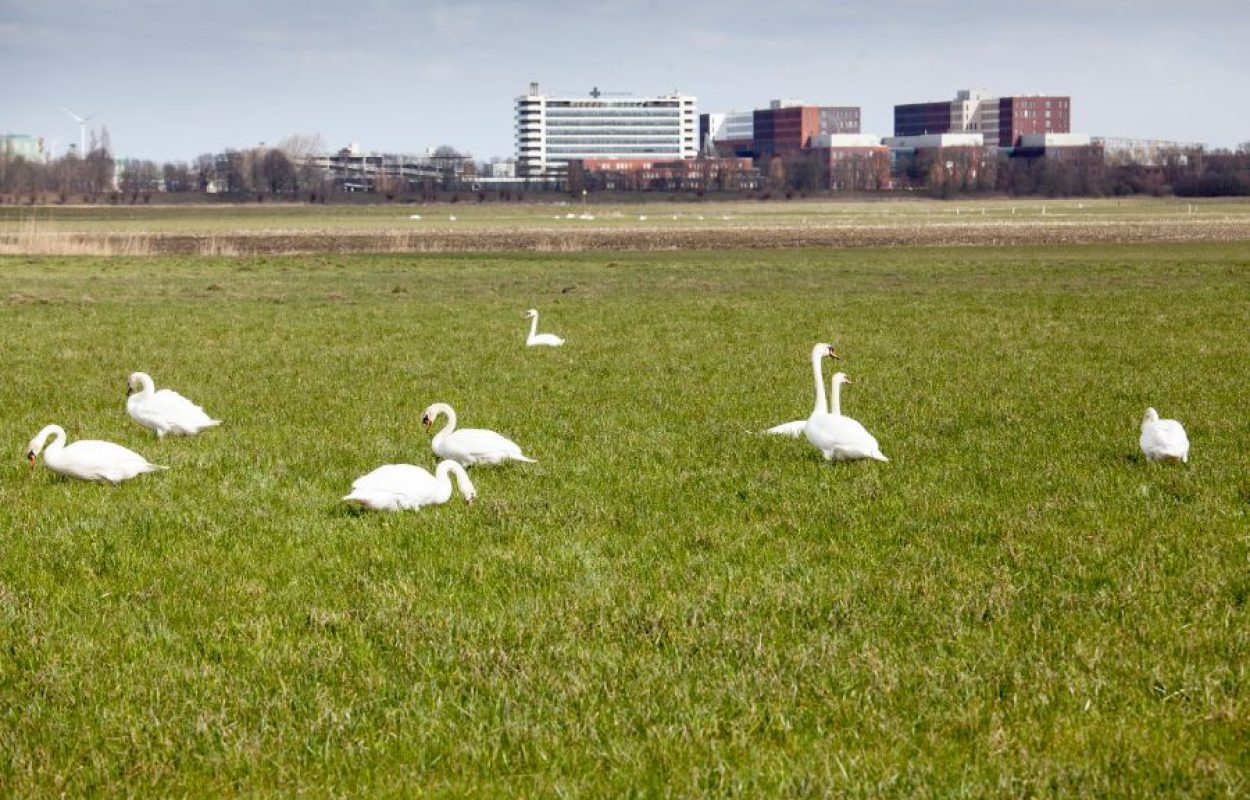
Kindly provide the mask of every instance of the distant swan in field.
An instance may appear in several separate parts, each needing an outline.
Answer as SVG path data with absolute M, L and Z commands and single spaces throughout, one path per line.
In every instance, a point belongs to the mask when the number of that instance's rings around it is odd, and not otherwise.
M 451 460 L 444 460 L 438 464 L 433 475 L 423 468 L 407 464 L 384 465 L 357 479 L 352 485 L 352 491 L 342 499 L 372 510 L 385 511 L 415 510 L 423 506 L 446 503 L 452 495 L 451 475 L 454 475 L 460 492 L 471 505 L 476 497 L 476 489 L 462 466 Z
M 857 421 L 840 413 L 840 385 L 851 382 L 843 372 L 834 373 L 831 383 L 830 413 L 823 415 L 812 414 L 804 431 L 808 441 L 820 451 L 826 460 L 835 461 L 871 459 L 885 462 L 889 460 L 880 450 L 877 440 Z
M 194 435 L 209 427 L 221 424 L 220 420 L 211 419 L 204 410 L 177 392 L 167 389 L 156 391 L 151 377 L 142 371 L 130 374 L 127 382 L 128 396 L 126 405 L 129 416 L 143 426 L 155 432 L 160 439 L 167 434 L 182 435 Z
M 818 343 L 812 348 L 811 357 L 815 387 L 815 400 L 813 410 L 809 419 L 797 420 L 781 424 L 768 429 L 765 433 L 796 438 L 803 436 L 805 428 L 810 418 L 820 414 L 828 414 L 828 409 L 823 380 L 822 358 L 826 356 L 836 359 L 840 359 L 830 344 L 824 343 Z
M 1160 419 L 1155 408 L 1147 408 L 1141 426 L 1140 447 L 1148 461 L 1158 461 L 1187 463 L 1190 445 L 1184 428 L 1178 421 L 1171 419 Z
M 565 340 L 553 334 L 538 334 L 537 331 L 539 312 L 535 309 L 531 309 L 526 312 L 525 316 L 532 320 L 530 331 L 526 341 L 526 346 L 551 346 L 555 347 L 562 346 L 565 342 Z
M 467 468 L 478 464 L 491 465 L 512 461 L 537 463 L 524 455 L 517 444 L 493 431 L 482 429 L 456 429 L 457 419 L 453 408 L 445 403 L 434 403 L 422 413 L 422 424 L 429 430 L 440 414 L 447 414 L 448 424 L 434 436 L 431 444 L 433 452 L 441 459 L 452 459 Z
M 143 456 L 117 444 L 95 440 L 81 440 L 65 446 L 66 432 L 58 425 L 47 425 L 30 442 L 26 457 L 33 466 L 42 452 L 45 466 L 55 473 L 83 480 L 94 481 L 109 481 L 114 485 L 142 474 L 168 468 L 147 461 Z M 52 439 L 45 449 L 45 443 L 51 435 Z

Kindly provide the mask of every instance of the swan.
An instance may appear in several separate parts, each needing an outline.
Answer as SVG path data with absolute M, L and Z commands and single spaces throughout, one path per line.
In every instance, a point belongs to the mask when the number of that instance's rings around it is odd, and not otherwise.
M 434 436 L 431 445 L 434 453 L 441 459 L 452 459 L 466 468 L 477 464 L 492 465 L 512 461 L 536 463 L 533 459 L 526 457 L 517 444 L 493 431 L 481 429 L 456 429 L 457 417 L 452 407 L 445 403 L 436 403 L 426 408 L 422 415 L 422 424 L 429 430 L 440 414 L 447 414 L 448 424 Z
M 33 467 L 38 456 L 43 453 L 44 464 L 55 473 L 83 480 L 106 481 L 116 484 L 146 473 L 168 468 L 150 463 L 142 456 L 122 446 L 108 442 L 93 440 L 81 440 L 65 446 L 66 433 L 61 426 L 53 424 L 42 429 L 30 442 L 27 454 L 27 458 Z M 50 436 L 52 440 L 45 450 L 45 443 Z
M 352 491 L 342 499 L 372 510 L 385 511 L 416 510 L 423 506 L 446 503 L 452 495 L 451 475 L 455 476 L 458 487 L 468 503 L 472 504 L 476 496 L 475 488 L 462 466 L 451 460 L 444 460 L 438 464 L 433 475 L 423 468 L 407 464 L 391 464 L 382 466 L 359 478 L 352 485 Z
M 553 334 L 537 334 L 538 318 L 538 311 L 535 309 L 530 309 L 524 315 L 532 320 L 531 328 L 526 341 L 526 346 L 551 346 L 555 347 L 562 346 L 565 342 L 565 340 Z
M 1178 421 L 1171 419 L 1160 419 L 1155 408 L 1147 408 L 1141 426 L 1140 447 L 1148 461 L 1159 461 L 1188 463 L 1189 442 L 1184 428 Z
M 821 451 L 826 460 L 837 461 L 872 459 L 885 462 L 889 460 L 880 450 L 877 440 L 857 421 L 840 413 L 840 385 L 852 383 L 843 372 L 834 373 L 831 384 L 830 412 L 823 415 L 813 414 L 804 429 L 804 433 L 811 444 Z
M 826 355 L 834 359 L 840 360 L 832 345 L 825 343 L 818 343 L 812 348 L 811 357 L 816 397 L 812 413 L 809 419 L 797 420 L 781 424 L 768 429 L 765 433 L 799 438 L 804 435 L 804 430 L 810 418 L 821 414 L 827 414 L 828 410 L 824 388 L 821 361 Z
M 184 435 L 194 435 L 209 427 L 220 425 L 221 421 L 210 418 L 203 409 L 178 393 L 169 389 L 155 390 L 152 378 L 144 372 L 135 372 L 130 375 L 127 382 L 128 394 L 126 405 L 129 416 L 143 426 L 155 432 L 160 439 L 167 434 Z

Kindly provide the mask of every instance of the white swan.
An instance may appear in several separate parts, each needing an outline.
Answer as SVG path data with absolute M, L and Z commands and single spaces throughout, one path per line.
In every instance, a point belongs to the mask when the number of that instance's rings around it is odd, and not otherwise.
M 526 341 L 526 346 L 551 346 L 555 347 L 562 346 L 565 342 L 565 340 L 553 334 L 537 334 L 538 318 L 538 311 L 535 309 L 529 309 L 524 316 L 532 320 L 531 328 Z
M 83 480 L 106 481 L 116 484 L 146 473 L 168 468 L 150 463 L 142 456 L 120 445 L 96 440 L 81 440 L 69 445 L 65 445 L 66 432 L 58 425 L 47 425 L 30 441 L 27 457 L 32 466 L 42 452 L 44 464 L 55 473 Z M 52 439 L 45 449 L 45 443 L 51 435 Z
M 831 344 L 819 343 L 813 347 L 811 354 L 813 373 L 815 384 L 815 402 L 811 416 L 828 413 L 828 409 L 825 394 L 821 361 L 826 356 L 840 360 Z M 809 420 L 803 419 L 780 424 L 765 431 L 766 434 L 780 435 L 798 438 L 804 435 L 804 430 Z
M 851 382 L 843 372 L 834 373 L 831 383 L 830 413 L 823 415 L 812 414 L 804 431 L 809 442 L 822 452 L 826 460 L 837 461 L 872 459 L 884 462 L 890 460 L 881 452 L 877 440 L 857 421 L 840 413 L 840 385 Z
M 1141 426 L 1140 447 L 1148 461 L 1158 461 L 1187 463 L 1190 445 L 1184 428 L 1178 421 L 1171 419 L 1160 419 L 1155 408 L 1147 408 Z
M 127 383 L 128 387 L 127 412 L 136 422 L 153 431 L 162 439 L 166 434 L 183 435 L 194 435 L 209 427 L 221 424 L 220 420 L 211 419 L 203 409 L 175 391 L 164 389 L 156 391 L 151 377 L 142 371 L 130 374 Z
M 423 468 L 407 464 L 384 465 L 357 479 L 352 485 L 352 491 L 342 500 L 359 504 L 371 510 L 384 511 L 414 510 L 423 506 L 446 503 L 452 495 L 451 475 L 455 476 L 458 487 L 468 503 L 472 504 L 476 496 L 476 490 L 463 467 L 454 461 L 446 460 L 439 463 L 433 475 Z
M 456 430 L 457 419 L 453 408 L 445 403 L 436 403 L 426 408 L 422 415 L 422 424 L 429 430 L 440 414 L 447 414 L 448 424 L 434 436 L 431 444 L 434 453 L 441 459 L 452 459 L 466 468 L 477 464 L 492 465 L 512 461 L 536 463 L 533 459 L 526 457 L 516 443 L 491 430 L 477 429 L 466 429 Z

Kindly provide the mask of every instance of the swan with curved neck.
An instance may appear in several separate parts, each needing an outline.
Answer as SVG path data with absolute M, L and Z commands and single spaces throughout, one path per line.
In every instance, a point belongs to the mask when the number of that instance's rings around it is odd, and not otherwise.
M 393 464 L 380 467 L 355 481 L 349 494 L 344 497 L 344 501 L 355 503 L 372 510 L 385 511 L 414 510 L 423 506 L 447 503 L 453 494 L 452 477 L 467 503 L 472 504 L 476 497 L 476 490 L 465 469 L 455 461 L 445 460 L 438 464 L 433 475 L 423 468 L 407 464 Z
M 1141 426 L 1139 445 L 1148 461 L 1155 462 L 1187 463 L 1190 445 L 1185 431 L 1181 423 L 1173 419 L 1161 419 L 1154 408 L 1147 408 Z
M 821 451 L 826 460 L 835 461 L 870 459 L 881 461 L 889 460 L 881 451 L 877 440 L 856 420 L 841 413 L 840 402 L 840 386 L 852 383 L 845 373 L 836 372 L 831 379 L 831 403 L 829 413 L 818 418 L 814 416 L 804 432 L 811 444 Z
M 529 309 L 524 315 L 532 320 L 529 334 L 526 341 L 526 346 L 562 346 L 565 342 L 565 340 L 553 334 L 546 333 L 542 334 L 537 334 L 538 319 L 539 315 L 537 309 Z
M 130 375 L 127 381 L 127 412 L 136 422 L 153 431 L 162 439 L 166 434 L 191 436 L 207 428 L 221 424 L 219 420 L 212 419 L 202 408 L 177 392 L 168 389 L 156 390 L 152 379 L 147 373 L 135 372 Z
M 427 430 L 431 429 L 439 416 L 445 414 L 448 418 L 447 424 L 433 436 L 431 445 L 434 452 L 440 459 L 451 459 L 466 467 L 477 465 L 492 465 L 512 461 L 534 463 L 533 459 L 526 457 L 516 443 L 491 430 L 479 429 L 456 429 L 457 419 L 455 412 L 449 404 L 439 402 L 430 406 L 423 411 L 421 421 Z
M 65 445 L 66 433 L 61 426 L 53 424 L 45 427 L 31 440 L 26 456 L 32 467 L 41 454 L 46 467 L 55 473 L 82 480 L 97 481 L 107 481 L 115 484 L 146 473 L 168 468 L 150 463 L 141 455 L 121 446 L 108 442 L 93 440 L 82 440 Z
M 812 412 L 808 419 L 791 421 L 770 428 L 764 432 L 770 434 L 787 436 L 798 438 L 804 435 L 804 431 L 808 421 L 818 415 L 827 413 L 827 404 L 823 381 L 822 359 L 827 356 L 840 361 L 832 345 L 825 343 L 816 343 L 811 352 L 811 359 L 815 388 L 815 398 Z

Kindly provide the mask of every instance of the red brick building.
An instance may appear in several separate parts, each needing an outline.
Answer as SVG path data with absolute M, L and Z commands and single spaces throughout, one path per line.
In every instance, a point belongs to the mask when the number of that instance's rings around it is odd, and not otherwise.
M 754 155 L 758 158 L 792 153 L 812 146 L 813 140 L 822 135 L 837 134 L 858 134 L 860 130 L 860 107 L 848 107 L 801 105 L 786 105 L 779 101 L 774 101 L 769 109 L 754 110 Z
M 1014 96 L 999 98 L 999 118 L 998 145 L 1004 147 L 1014 147 L 1020 144 L 1021 137 L 1028 134 L 1070 133 L 1070 98 L 1065 96 Z

